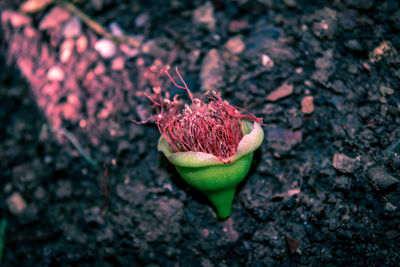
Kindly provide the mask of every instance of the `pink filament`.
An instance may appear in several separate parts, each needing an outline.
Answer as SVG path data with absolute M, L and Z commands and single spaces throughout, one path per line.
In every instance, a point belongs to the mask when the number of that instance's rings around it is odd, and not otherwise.
M 184 86 L 178 85 L 172 78 L 166 69 L 161 72 L 166 74 L 175 86 L 186 90 L 191 100 L 191 106 L 187 105 L 182 109 L 181 105 L 175 99 L 174 101 L 164 100 L 163 103 L 158 103 L 153 99 L 149 97 L 155 105 L 161 107 L 161 113 L 156 115 L 157 121 L 156 123 L 161 134 L 169 144 L 173 152 L 186 152 L 190 151 L 210 153 L 223 160 L 230 157 L 235 154 L 239 143 L 243 137 L 242 124 L 244 120 L 261 123 L 261 119 L 246 111 L 246 115 L 240 114 L 239 109 L 231 105 L 226 101 L 222 100 L 219 94 L 213 93 L 213 96 L 208 96 L 206 102 L 197 98 L 194 98 L 188 87 L 182 78 L 177 68 L 175 69 Z

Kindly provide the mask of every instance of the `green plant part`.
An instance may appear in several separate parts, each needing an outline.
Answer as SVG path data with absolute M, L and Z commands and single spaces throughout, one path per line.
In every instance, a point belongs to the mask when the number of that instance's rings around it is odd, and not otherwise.
M 5 240 L 5 236 L 7 225 L 7 220 L 4 216 L 1 220 L 0 225 L 0 267 L 2 264 L 2 258 L 4 247 Z
M 177 69 L 175 69 L 183 86 L 177 84 L 168 72 L 168 67 L 160 72 L 167 75 L 175 86 L 185 90 L 190 98 L 191 104 L 183 104 L 176 96 L 170 101 L 168 94 L 164 100 L 161 93 L 161 87 L 157 86 L 152 89 L 157 94 L 154 98 L 145 94 L 159 110 L 159 113 L 144 121 L 135 123 L 144 123 L 154 118 L 161 135 L 158 145 L 158 150 L 163 152 L 168 159 L 176 168 L 178 172 L 188 184 L 203 192 L 210 200 L 216 208 L 218 217 L 222 219 L 230 217 L 233 200 L 237 186 L 246 176 L 250 168 L 254 152 L 261 144 L 263 139 L 263 132 L 260 125 L 263 120 L 243 109 L 231 105 L 221 98 L 221 94 L 211 90 L 205 94 L 203 99 L 194 97 Z
M 260 124 L 256 122 L 242 121 L 242 129 L 244 136 L 240 141 L 235 154 L 228 158 L 224 159 L 219 158 L 212 154 L 201 152 L 195 152 L 191 151 L 185 152 L 173 152 L 167 141 L 162 137 L 159 139 L 158 150 L 162 152 L 175 167 L 178 172 L 187 183 L 205 194 L 210 200 L 215 207 L 219 218 L 224 219 L 231 215 L 232 204 L 237 186 L 246 176 L 250 168 L 254 152 L 262 143 L 264 134 Z

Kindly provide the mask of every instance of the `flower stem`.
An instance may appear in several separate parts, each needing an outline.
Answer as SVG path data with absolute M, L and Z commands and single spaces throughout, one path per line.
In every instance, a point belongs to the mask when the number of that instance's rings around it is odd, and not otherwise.
M 207 195 L 215 207 L 219 218 L 221 219 L 225 219 L 229 217 L 231 215 L 232 205 L 236 189 L 236 184 L 235 186 L 227 188 L 226 189 L 215 192 L 209 193 Z

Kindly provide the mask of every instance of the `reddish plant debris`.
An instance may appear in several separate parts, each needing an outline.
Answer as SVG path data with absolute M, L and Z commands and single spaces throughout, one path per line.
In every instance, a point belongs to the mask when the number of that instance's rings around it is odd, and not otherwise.
M 299 240 L 294 239 L 288 236 L 285 236 L 286 241 L 289 249 L 290 254 L 292 254 L 296 253 L 297 250 L 300 246 L 302 242 Z
M 190 151 L 210 153 L 223 160 L 230 157 L 235 154 L 239 143 L 244 134 L 242 128 L 243 120 L 261 123 L 261 119 L 243 109 L 231 105 L 226 101 L 222 99 L 220 94 L 214 91 L 206 93 L 202 99 L 194 97 L 179 72 L 177 68 L 175 70 L 183 85 L 182 87 L 176 83 L 166 68 L 161 70 L 161 74 L 167 75 L 173 84 L 177 87 L 186 90 L 191 101 L 190 105 L 181 103 L 176 95 L 171 101 L 168 97 L 163 99 L 161 95 L 161 88 L 156 86 L 152 89 L 156 94 L 159 100 L 157 101 L 152 96 L 146 95 L 160 110 L 159 114 L 155 115 L 144 121 L 134 123 L 144 123 L 156 117 L 156 123 L 161 134 L 167 140 L 173 152 L 186 152 Z M 242 111 L 247 114 L 239 112 Z

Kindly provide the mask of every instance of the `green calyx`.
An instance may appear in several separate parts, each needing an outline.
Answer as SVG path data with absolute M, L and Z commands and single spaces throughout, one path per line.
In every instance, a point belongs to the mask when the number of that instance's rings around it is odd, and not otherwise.
M 237 185 L 245 178 L 250 168 L 254 152 L 262 143 L 264 134 L 261 126 L 257 123 L 252 124 L 247 121 L 243 121 L 243 130 L 245 134 L 239 144 L 236 153 L 223 161 L 212 154 L 201 152 L 172 152 L 168 143 L 162 136 L 159 140 L 158 148 L 176 168 L 178 172 L 188 184 L 201 191 L 207 196 L 216 208 L 219 218 L 223 219 L 229 217 L 231 213 L 232 204 Z

